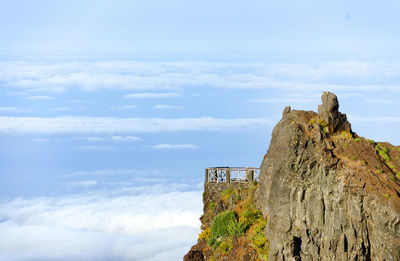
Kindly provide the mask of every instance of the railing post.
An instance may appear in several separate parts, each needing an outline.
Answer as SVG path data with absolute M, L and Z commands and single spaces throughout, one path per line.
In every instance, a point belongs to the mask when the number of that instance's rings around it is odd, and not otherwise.
M 249 168 L 246 172 L 246 179 L 250 182 L 254 181 L 254 170 L 250 169 Z
M 230 183 L 231 179 L 230 181 L 230 170 L 228 167 L 226 170 L 226 183 Z
M 209 183 L 208 169 L 207 167 L 205 170 L 205 183 Z

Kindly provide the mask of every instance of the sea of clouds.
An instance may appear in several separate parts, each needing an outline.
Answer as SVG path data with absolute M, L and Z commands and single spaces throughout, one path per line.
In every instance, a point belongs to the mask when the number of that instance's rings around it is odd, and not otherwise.
M 101 188 L 91 189 L 84 193 L 68 194 L 61 196 L 52 196 L 29 198 L 17 198 L 9 200 L 3 199 L 0 205 L 0 260 L 20 261 L 25 260 L 132 260 L 180 260 L 196 241 L 200 228 L 199 218 L 202 212 L 201 190 L 179 190 L 186 185 L 178 184 L 154 183 L 145 185 L 133 187 L 123 186 L 112 188 Z M 82 182 L 70 183 L 74 186 L 95 187 L 97 182 Z
M 360 91 L 377 90 L 398 91 L 399 87 L 398 83 L 400 63 L 396 61 L 348 61 L 304 63 L 274 63 L 246 62 L 241 63 L 227 62 L 180 61 L 174 62 L 152 62 L 119 60 L 103 61 L 79 61 L 36 60 L 20 60 L 0 61 L 0 81 L 7 87 L 13 88 L 21 94 L 29 95 L 36 92 L 60 93 L 70 90 L 97 91 L 106 89 L 111 90 L 144 91 L 144 94 L 127 94 L 124 98 L 152 98 L 151 90 L 159 90 L 168 91 L 160 97 L 179 97 L 184 89 L 207 86 L 228 89 L 268 89 L 298 91 L 315 91 L 319 92 L 328 89 L 334 91 Z M 53 96 L 34 94 L 31 99 L 49 99 Z
M 239 108 L 268 104 L 319 103 L 321 92 L 328 90 L 336 92 L 341 100 L 350 104 L 358 102 L 362 109 L 353 110 L 361 115 L 348 114 L 353 126 L 373 132 L 373 126 L 382 130 L 393 130 L 392 141 L 398 141 L 393 124 L 400 123 L 400 117 L 395 107 L 400 91 L 399 80 L 400 63 L 396 61 L 353 61 L 314 63 L 245 63 L 185 61 L 171 62 L 153 62 L 117 60 L 81 61 L 26 59 L 0 61 L 0 83 L 3 87 L 2 93 L 8 102 L 0 107 L 0 133 L 1 137 L 30 138 L 38 142 L 45 142 L 50 138 L 85 136 L 85 143 L 76 148 L 87 151 L 102 150 L 106 151 L 115 148 L 100 143 L 108 140 L 117 143 L 137 142 L 143 138 L 135 135 L 187 132 L 238 130 L 249 128 L 271 128 L 280 116 L 272 115 L 255 118 L 236 118 L 211 115 L 200 116 L 195 110 L 192 115 L 181 116 L 180 111 L 187 110 L 183 103 L 158 104 L 160 99 L 184 99 L 192 89 L 215 89 L 226 94 L 238 91 L 238 101 L 244 102 Z M 78 171 L 61 176 L 64 189 L 32 197 L 0 198 L 0 260 L 20 261 L 73 260 L 180 260 L 195 242 L 199 233 L 202 208 L 201 196 L 202 188 L 201 183 L 191 184 L 167 180 L 168 175 L 121 170 L 101 170 L 92 172 Z M 120 97 L 109 110 L 133 110 L 141 107 L 131 101 L 158 100 L 150 106 L 158 111 L 152 116 L 132 115 L 124 118 L 98 115 L 92 115 L 83 109 L 73 116 L 66 115 L 86 102 L 68 94 L 72 92 L 83 94 L 114 90 Z M 204 145 L 184 142 L 176 144 L 168 141 L 147 145 L 151 149 L 160 151 L 197 149 Z M 27 105 L 35 103 L 42 105 L 52 101 L 64 101 L 63 107 L 45 108 L 60 113 L 50 117 L 47 113 L 38 113 Z M 158 117 L 160 110 L 174 109 L 178 112 L 172 116 Z M 383 124 L 390 124 L 391 128 L 382 128 Z M 241 94 L 255 93 L 249 97 Z

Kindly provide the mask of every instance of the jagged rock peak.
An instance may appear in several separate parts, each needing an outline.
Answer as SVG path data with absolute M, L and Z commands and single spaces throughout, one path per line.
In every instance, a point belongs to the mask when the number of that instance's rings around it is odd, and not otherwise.
M 290 106 L 286 106 L 283 111 L 282 116 L 283 119 L 291 110 L 291 107 Z
M 339 110 L 339 104 L 336 95 L 330 92 L 324 92 L 321 97 L 322 105 L 318 105 L 318 112 L 321 118 L 322 118 L 328 122 L 328 123 L 331 122 L 335 121 L 338 117 Z
M 334 93 L 328 92 L 324 92 L 321 97 L 322 105 L 318 105 L 318 113 L 320 118 L 326 122 L 329 126 L 330 132 L 342 131 L 343 130 L 351 132 L 351 126 L 347 119 L 346 114 L 339 113 L 339 103 L 337 97 Z

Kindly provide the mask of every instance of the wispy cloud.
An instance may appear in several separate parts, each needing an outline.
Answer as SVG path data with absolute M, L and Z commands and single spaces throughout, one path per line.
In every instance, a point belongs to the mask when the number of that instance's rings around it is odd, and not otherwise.
M 70 103 L 86 103 L 91 102 L 87 100 L 75 99 L 69 100 Z
M 159 104 L 152 107 L 155 109 L 160 110 L 175 109 L 180 109 L 184 108 L 181 106 L 167 105 L 161 104 Z
M 132 93 L 134 94 L 129 94 L 124 96 L 124 98 L 128 98 L 145 99 L 149 99 L 166 98 L 170 98 L 177 97 L 181 96 L 180 93 Z
M 153 145 L 152 148 L 158 150 L 168 150 L 185 149 L 197 149 L 198 147 L 198 146 L 191 144 L 160 144 L 156 145 Z
M 91 187 L 96 185 L 97 183 L 97 181 L 95 180 L 81 180 L 83 181 L 71 182 L 67 183 L 68 186 L 79 187 Z
M 73 111 L 74 109 L 70 107 L 53 107 L 55 108 L 50 108 L 50 110 L 59 111 Z
M 133 142 L 138 140 L 141 138 L 134 136 L 113 136 L 111 139 L 116 142 Z
M 39 117 L 10 117 L 0 116 L 0 133 L 5 134 L 87 134 L 91 135 L 96 134 L 111 134 L 134 133 L 174 132 L 179 131 L 207 131 L 243 129 L 264 127 L 272 125 L 272 121 L 268 119 L 262 118 L 224 119 L 207 117 L 171 119 L 163 118 L 121 118 L 99 117 L 53 117 L 49 118 Z
M 28 99 L 33 100 L 47 100 L 54 99 L 54 97 L 50 96 L 39 95 L 35 96 L 29 96 Z
M 111 107 L 111 109 L 127 110 L 133 109 L 137 108 L 137 105 L 131 104 L 129 105 L 125 105 L 117 107 Z
M 102 146 L 98 145 L 94 145 L 92 146 L 80 146 L 75 148 L 75 149 L 80 150 L 85 150 L 102 151 L 106 151 L 113 150 L 114 148 L 110 146 Z
M 0 112 L 13 112 L 18 111 L 18 108 L 16 107 L 0 107 Z
M 6 113 L 10 113 L 25 112 L 29 112 L 32 110 L 30 109 L 19 107 L 0 107 L 0 112 Z
M 106 170 L 85 171 L 78 171 L 62 175 L 61 177 L 66 178 L 74 177 L 91 176 L 99 177 L 110 176 L 137 176 L 141 175 L 148 176 L 158 176 L 164 173 L 154 170 L 146 171 L 142 170 L 130 169 L 121 170 L 105 169 Z
M 90 142 L 101 142 L 105 141 L 105 139 L 101 137 L 87 137 L 87 140 Z
M 319 99 L 317 98 L 303 98 L 301 99 L 297 98 L 260 98 L 256 99 L 252 99 L 246 101 L 248 102 L 253 103 L 312 103 L 318 103 Z

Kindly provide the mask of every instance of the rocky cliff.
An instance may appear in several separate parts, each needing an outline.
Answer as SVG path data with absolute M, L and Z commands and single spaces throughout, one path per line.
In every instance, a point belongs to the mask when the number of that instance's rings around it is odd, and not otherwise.
M 185 260 L 266 260 L 269 255 L 269 260 L 400 260 L 400 148 L 384 142 L 380 143 L 360 137 L 353 132 L 345 114 L 340 113 L 338 100 L 334 94 L 327 92 L 322 95 L 322 104 L 318 108 L 318 113 L 310 111 L 296 111 L 287 106 L 284 110 L 282 118 L 273 131 L 269 148 L 261 164 L 260 182 L 253 198 L 255 189 L 243 188 L 241 193 L 248 195 L 245 203 L 230 196 L 222 200 L 226 187 L 217 192 L 206 186 L 203 198 L 205 205 L 202 226 L 203 231 L 196 246 L 185 256 Z M 210 239 L 210 228 L 218 217 L 227 211 L 231 211 L 237 224 L 241 224 L 244 215 L 242 211 L 245 204 L 250 205 L 254 204 L 263 214 L 240 234 L 231 233 L 230 237 L 219 237 L 218 241 L 227 240 L 232 244 L 223 244 L 224 250 L 215 247 Z M 265 237 L 258 246 L 253 242 L 262 227 Z M 231 195 L 238 188 L 231 188 Z M 216 207 L 210 212 L 210 206 Z M 255 213 L 254 207 L 248 207 Z
M 336 96 L 331 93 L 323 93 L 322 102 L 318 109 L 318 114 L 311 111 L 291 111 L 290 107 L 285 108 L 281 120 L 274 128 L 270 145 L 261 165 L 260 187 L 256 194 L 257 205 L 267 219 L 266 235 L 270 242 L 270 260 L 400 260 L 400 148 L 386 143 L 379 143 L 360 137 L 353 133 L 345 115 L 338 111 L 339 106 Z

